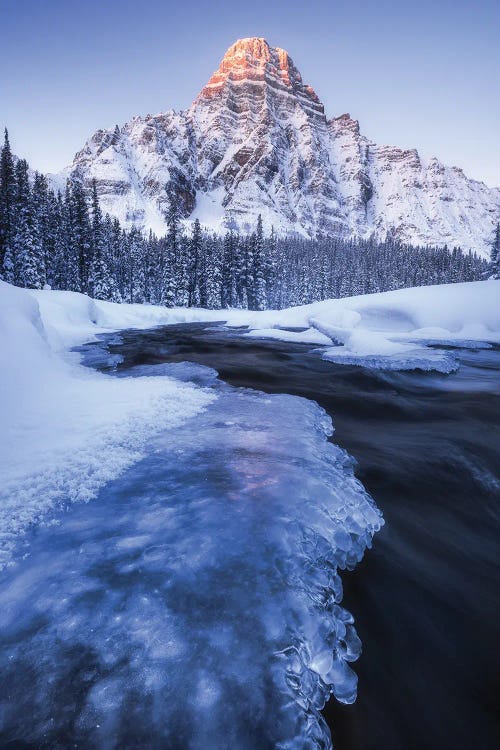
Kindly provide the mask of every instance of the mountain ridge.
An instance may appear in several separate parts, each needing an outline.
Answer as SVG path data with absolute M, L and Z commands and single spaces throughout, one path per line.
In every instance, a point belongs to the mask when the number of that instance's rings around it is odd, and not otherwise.
M 103 209 L 118 218 L 125 227 L 135 225 L 161 233 L 165 231 L 165 214 L 173 198 L 187 223 L 198 218 L 203 225 L 220 233 L 228 228 L 251 232 L 260 213 L 266 229 L 312 237 L 324 235 L 385 238 L 387 234 L 414 244 L 456 245 L 485 254 L 496 222 L 500 216 L 500 190 L 468 178 L 460 168 L 444 166 L 437 158 L 422 160 L 417 150 L 375 144 L 361 133 L 358 121 L 346 114 L 328 119 L 321 102 L 311 85 L 305 84 L 290 55 L 280 47 L 271 47 L 263 37 L 237 40 L 227 51 L 220 64 L 187 110 L 134 117 L 122 126 L 96 132 L 78 153 L 63 175 L 83 180 L 88 186 L 95 178 Z

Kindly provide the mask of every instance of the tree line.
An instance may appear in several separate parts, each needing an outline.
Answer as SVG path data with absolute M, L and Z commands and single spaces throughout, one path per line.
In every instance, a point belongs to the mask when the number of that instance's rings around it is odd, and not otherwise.
M 199 306 L 213 309 L 230 307 L 256 309 L 281 308 L 324 299 L 389 290 L 403 287 L 476 280 L 487 275 L 488 264 L 473 253 L 464 253 L 458 248 L 414 247 L 389 237 L 384 241 L 324 237 L 314 240 L 292 237 L 264 236 L 260 216 L 253 233 L 241 236 L 230 230 L 222 237 L 203 230 L 198 219 L 187 232 L 173 200 L 166 216 L 167 232 L 161 239 L 150 233 L 146 235 L 136 228 L 124 230 L 118 220 L 102 213 L 95 182 L 89 192 L 79 180 L 68 180 L 64 193 L 52 191 L 44 174 L 31 173 L 26 160 L 13 157 L 6 130 L 0 157 L 0 275 L 7 282 L 24 287 L 38 289 L 46 287 L 83 292 L 97 299 L 120 302 L 151 303 L 169 306 Z

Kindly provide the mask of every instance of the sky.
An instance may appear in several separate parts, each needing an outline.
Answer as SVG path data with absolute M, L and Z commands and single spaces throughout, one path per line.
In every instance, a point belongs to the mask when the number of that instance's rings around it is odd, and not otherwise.
M 500 0 L 373 0 L 344 0 L 296 1 L 250 0 L 219 3 L 188 0 L 0 0 L 0 126 L 8 127 L 13 150 L 41 172 L 56 172 L 65 167 L 96 129 L 124 123 L 133 116 L 186 108 L 209 78 L 228 47 L 239 37 L 258 36 L 288 50 L 306 82 L 315 88 L 329 117 L 348 112 L 359 121 L 363 133 L 377 143 L 417 148 L 424 157 L 437 156 L 445 163 L 462 167 L 470 177 L 500 186 L 500 83 Z

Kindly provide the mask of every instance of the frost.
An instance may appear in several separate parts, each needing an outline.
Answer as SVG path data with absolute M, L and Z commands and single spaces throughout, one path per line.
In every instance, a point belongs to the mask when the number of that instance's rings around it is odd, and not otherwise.
M 4 735 L 23 741 L 52 743 L 68 735 L 73 743 L 100 748 L 183 746 L 201 750 L 235 747 L 242 750 L 273 746 L 295 750 L 331 747 L 330 734 L 319 712 L 330 695 L 347 704 L 355 700 L 357 679 L 350 665 L 361 653 L 351 614 L 342 608 L 341 570 L 354 568 L 383 522 L 379 511 L 353 474 L 353 459 L 326 439 L 332 430 L 331 419 L 315 404 L 300 398 L 216 386 L 217 398 L 195 419 L 156 435 L 148 455 L 105 488 L 91 506 L 73 505 L 70 512 L 53 516 L 59 524 L 38 530 L 31 542 L 29 556 L 4 572 L 0 596 L 0 631 L 9 647 L 0 649 L 0 666 L 7 691 L 0 691 L 0 706 Z

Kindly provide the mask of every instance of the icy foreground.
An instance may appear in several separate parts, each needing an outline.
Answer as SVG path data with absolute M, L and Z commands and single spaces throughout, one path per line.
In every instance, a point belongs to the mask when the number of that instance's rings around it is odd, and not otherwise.
M 332 431 L 331 419 L 316 404 L 299 398 L 231 388 L 216 381 L 214 372 L 188 364 L 179 366 L 176 380 L 162 374 L 162 366 L 137 368 L 134 377 L 99 376 L 53 352 L 87 338 L 120 311 L 96 304 L 81 295 L 45 292 L 33 295 L 1 284 L 2 353 L 9 353 L 2 371 L 2 409 L 8 409 L 2 440 L 2 474 L 9 482 L 2 489 L 3 562 L 14 561 L 0 573 L 0 741 L 99 748 L 184 747 L 207 749 L 274 747 L 294 749 L 332 747 L 329 732 L 319 712 L 330 695 L 347 704 L 356 698 L 356 678 L 349 665 L 361 652 L 351 615 L 338 605 L 343 597 L 339 569 L 354 568 L 383 522 L 380 513 L 353 473 L 353 462 L 346 453 L 326 440 Z M 137 324 L 155 318 L 154 310 L 123 307 L 121 314 Z M 29 553 L 21 559 L 15 548 L 16 535 L 28 525 Z M 76 503 L 62 512 L 55 505 L 96 496 L 92 503 Z M 48 344 L 42 320 L 46 322 L 52 349 Z M 42 319 L 33 296 L 41 299 Z M 203 387 L 188 385 L 185 380 L 201 382 Z
M 96 311 L 90 298 L 72 293 L 51 293 L 47 297 L 46 316 L 42 319 L 38 304 L 28 292 L 0 282 L 0 351 L 1 355 L 0 410 L 2 417 L 0 441 L 0 568 L 8 562 L 18 536 L 29 524 L 43 517 L 47 510 L 57 504 L 93 498 L 103 484 L 109 481 L 142 456 L 145 444 L 151 435 L 163 429 L 176 427 L 200 412 L 215 396 L 201 389 L 166 378 L 128 379 L 117 380 L 94 373 L 79 365 L 77 358 L 62 357 L 66 347 L 91 338 Z
M 198 750 L 253 750 L 257 747 L 330 748 L 330 735 L 318 711 L 332 692 L 343 703 L 355 700 L 357 679 L 348 664 L 359 656 L 360 646 L 350 614 L 339 606 L 343 591 L 337 568 L 354 568 L 382 522 L 380 514 L 352 472 L 352 462 L 343 451 L 325 441 L 332 425 L 318 406 L 299 398 L 225 389 L 197 420 L 161 434 L 155 441 L 155 452 L 117 479 L 90 505 L 77 505 L 54 526 L 40 531 L 32 542 L 28 559 L 4 572 L 0 597 L 0 631 L 8 647 L 1 650 L 3 684 L 10 687 L 0 704 L 4 736 L 34 742 L 66 739 L 96 748 L 189 747 Z

